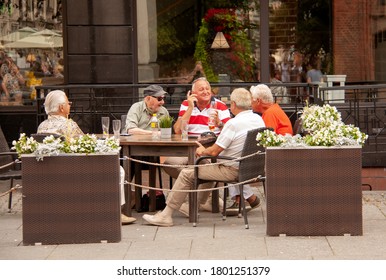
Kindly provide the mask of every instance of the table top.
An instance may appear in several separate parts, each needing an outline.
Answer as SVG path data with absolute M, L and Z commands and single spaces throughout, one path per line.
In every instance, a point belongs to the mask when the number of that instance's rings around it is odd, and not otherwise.
M 154 146 L 192 146 L 197 147 L 196 140 L 197 142 L 197 137 L 189 137 L 188 140 L 182 140 L 180 134 L 174 134 L 169 138 L 161 138 L 158 140 L 154 140 L 151 135 L 138 135 L 120 136 L 120 144 L 123 145 L 129 145 Z

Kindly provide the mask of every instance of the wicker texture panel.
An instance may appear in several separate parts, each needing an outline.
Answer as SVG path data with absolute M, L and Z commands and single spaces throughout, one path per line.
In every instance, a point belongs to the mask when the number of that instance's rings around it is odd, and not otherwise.
M 45 157 L 43 161 L 37 162 L 35 157 L 22 157 L 23 187 L 23 241 L 25 245 L 38 243 L 49 244 L 94 243 L 103 241 L 112 242 L 119 242 L 121 238 L 120 205 L 119 176 L 119 160 L 118 155 L 92 155 L 74 156 L 65 155 L 61 156 Z
M 326 148 L 294 149 L 268 148 L 266 155 L 266 186 L 267 208 L 267 235 L 281 235 L 279 234 L 306 236 L 320 236 L 349 234 L 354 235 L 362 235 L 362 203 L 361 180 L 361 148 Z

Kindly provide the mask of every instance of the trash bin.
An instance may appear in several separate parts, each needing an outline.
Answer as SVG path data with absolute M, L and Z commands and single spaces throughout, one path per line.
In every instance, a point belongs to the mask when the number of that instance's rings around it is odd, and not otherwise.
M 335 89 L 333 90 L 328 90 L 323 92 L 321 96 L 323 101 L 327 101 L 330 103 L 344 103 L 345 101 L 345 90 L 341 89 Z M 324 81 L 327 85 L 327 87 L 337 87 L 345 86 L 346 76 L 348 75 L 323 75 Z

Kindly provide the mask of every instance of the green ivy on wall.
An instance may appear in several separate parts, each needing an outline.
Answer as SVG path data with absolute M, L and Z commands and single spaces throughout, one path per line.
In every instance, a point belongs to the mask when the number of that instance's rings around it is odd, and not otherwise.
M 208 80 L 212 82 L 218 81 L 218 76 L 213 70 L 210 52 L 211 43 L 217 32 L 222 32 L 227 40 L 230 47 L 227 57 L 232 63 L 232 68 L 228 71 L 235 77 L 244 81 L 255 81 L 254 72 L 254 61 L 250 41 L 245 31 L 248 27 L 247 25 L 241 16 L 236 14 L 233 9 L 209 9 L 201 22 L 201 25 L 196 43 L 194 56 L 196 61 L 201 61 Z

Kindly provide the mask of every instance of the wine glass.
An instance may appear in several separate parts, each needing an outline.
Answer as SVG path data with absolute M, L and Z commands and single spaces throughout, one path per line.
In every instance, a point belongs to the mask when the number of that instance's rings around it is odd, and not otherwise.
M 102 117 L 102 125 L 103 137 L 109 137 L 109 130 L 110 118 L 108 117 Z
M 119 139 L 121 128 L 121 120 L 113 120 L 112 123 L 113 127 L 114 137 L 117 139 Z
M 182 140 L 188 140 L 188 121 L 186 120 L 181 120 L 181 136 Z

